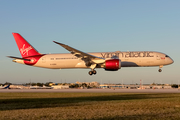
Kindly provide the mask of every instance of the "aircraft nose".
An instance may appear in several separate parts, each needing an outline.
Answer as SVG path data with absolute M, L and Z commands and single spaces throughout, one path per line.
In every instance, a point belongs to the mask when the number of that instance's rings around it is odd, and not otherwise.
M 169 62 L 171 62 L 169 64 L 175 63 L 173 62 L 175 61 L 171 58 L 169 58 Z
M 171 64 L 175 62 L 173 61 L 175 60 L 171 59 Z

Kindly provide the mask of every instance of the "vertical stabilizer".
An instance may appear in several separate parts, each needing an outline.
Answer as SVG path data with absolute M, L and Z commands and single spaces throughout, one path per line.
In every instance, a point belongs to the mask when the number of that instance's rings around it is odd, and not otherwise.
M 9 86 L 10 88 L 10 84 L 5 87 L 2 89 L 10 89 Z
M 29 56 L 42 55 L 39 53 L 38 52 L 34 47 L 33 49 L 33 46 L 29 43 L 18 33 L 12 33 L 16 42 L 22 57 L 24 58 Z

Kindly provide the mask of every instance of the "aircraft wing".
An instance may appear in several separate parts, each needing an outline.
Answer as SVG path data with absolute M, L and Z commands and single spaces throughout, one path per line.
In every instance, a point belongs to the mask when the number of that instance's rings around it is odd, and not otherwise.
M 105 59 L 100 57 L 94 56 L 90 54 L 80 51 L 67 45 L 54 41 L 53 42 L 61 46 L 70 52 L 72 52 L 70 53 L 74 55 L 79 58 L 80 58 L 86 62 L 91 62 L 97 64 L 106 62 L 105 61 Z

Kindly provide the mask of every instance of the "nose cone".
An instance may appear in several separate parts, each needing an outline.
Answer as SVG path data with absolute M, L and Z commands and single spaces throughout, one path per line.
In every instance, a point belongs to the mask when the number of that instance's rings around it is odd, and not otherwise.
M 174 63 L 173 59 L 169 57 L 168 62 L 168 64 L 170 64 Z
M 171 60 L 171 64 L 174 63 L 174 60 L 170 58 Z

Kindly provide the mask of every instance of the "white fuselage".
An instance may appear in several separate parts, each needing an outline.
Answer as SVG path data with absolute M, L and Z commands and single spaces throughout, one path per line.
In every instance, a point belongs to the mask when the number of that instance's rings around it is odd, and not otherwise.
M 168 65 L 173 63 L 174 62 L 170 57 L 165 54 L 158 52 L 148 51 L 144 51 L 120 52 L 122 51 L 111 52 L 87 53 L 83 52 L 65 44 L 54 41 L 53 42 L 59 45 L 70 52 L 69 54 L 41 54 L 29 43 L 18 33 L 12 33 L 19 49 L 22 58 L 11 56 L 7 56 L 10 58 L 14 58 L 13 62 L 15 62 L 31 66 L 54 69 L 62 69 L 83 68 L 88 68 L 92 70 L 88 72 L 90 76 L 91 75 L 98 73 L 93 69 L 98 68 L 103 68 L 107 71 L 116 71 L 120 69 L 122 67 L 144 67 L 155 66 L 159 66 L 159 70 L 157 71 L 161 72 L 162 70 L 161 69 L 164 65 Z
M 122 52 L 119 51 L 115 52 L 107 52 L 91 53 L 87 53 L 98 57 L 104 58 L 105 60 L 110 59 L 116 58 L 121 60 L 121 67 L 140 67 L 157 66 L 162 66 L 170 64 L 174 63 L 173 62 L 173 61 L 170 57 L 165 54 L 158 52 L 146 51 L 126 52 Z M 32 66 L 54 69 L 60 69 L 79 68 L 90 68 L 90 67 L 86 65 L 84 61 L 79 58 L 78 58 L 72 54 L 68 53 L 70 54 L 46 54 L 41 57 L 37 62 L 37 63 Z M 24 61 L 22 60 L 14 59 L 16 60 L 12 60 L 15 62 L 24 64 Z M 102 66 L 98 66 L 95 68 L 102 68 Z

